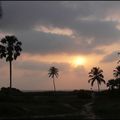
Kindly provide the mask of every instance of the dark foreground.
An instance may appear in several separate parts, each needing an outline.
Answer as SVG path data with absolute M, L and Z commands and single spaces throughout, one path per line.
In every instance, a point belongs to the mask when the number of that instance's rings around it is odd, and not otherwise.
M 4 92 L 0 92 L 0 120 L 16 120 L 20 119 L 24 120 L 29 120 L 48 119 L 71 119 L 75 120 L 75 119 L 79 120 L 84 119 L 120 119 L 120 91 L 103 91 L 99 93 L 95 92 L 95 97 L 91 97 L 91 91 L 87 91 L 82 90 L 78 91 L 71 91 L 67 92 L 63 91 L 58 91 L 54 94 L 55 93 L 51 91 L 47 92 L 14 92 L 10 93 L 5 91 Z
M 30 92 L 14 93 L 16 94 L 10 93 L 0 93 L 0 119 L 4 120 L 5 119 L 27 119 L 31 120 L 34 119 L 36 120 L 41 118 L 42 119 L 84 119 L 84 116 L 80 114 L 84 104 L 88 103 L 91 99 L 89 94 L 82 95 L 79 93 L 75 91 L 71 92 L 63 92 L 59 91 L 54 94 L 54 92 Z
M 120 119 L 120 90 L 115 90 L 113 91 L 104 91 L 100 93 L 97 95 L 96 95 L 93 106 L 93 109 L 96 115 L 100 117 L 102 119 L 115 119 L 113 120 L 118 119 Z

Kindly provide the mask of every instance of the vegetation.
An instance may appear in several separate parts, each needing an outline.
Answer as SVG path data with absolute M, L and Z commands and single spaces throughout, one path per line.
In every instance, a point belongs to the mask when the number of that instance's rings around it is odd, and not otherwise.
M 114 90 L 116 86 L 116 80 L 112 79 L 110 79 L 109 81 L 108 79 L 107 86 L 108 88 L 109 86 L 109 90 Z
M 112 70 L 115 72 L 113 74 L 116 79 L 116 85 L 120 91 L 120 66 L 117 66 L 115 70 Z
M 115 78 L 116 79 L 112 79 L 108 80 L 107 85 L 108 88 L 109 86 L 109 90 L 119 89 L 120 91 L 120 66 L 118 66 L 114 69 L 116 70 L 113 70 L 113 75 Z
M 53 67 L 50 67 L 48 75 L 49 75 L 49 78 L 50 76 L 53 80 L 54 91 L 56 91 L 55 80 L 55 76 L 57 79 L 59 74 L 57 73 L 59 72 L 57 68 Z
M 120 66 L 118 66 L 114 69 L 116 70 L 113 70 L 113 74 L 115 78 L 120 78 Z
M 120 93 L 119 93 L 120 91 L 119 90 L 115 90 L 113 91 L 103 91 L 98 95 L 97 95 L 93 104 L 93 109 L 96 115 L 99 116 L 100 119 L 120 119 L 120 113 L 119 115 L 120 107 Z
M 63 119 L 67 118 L 65 119 L 81 119 L 85 118 L 80 113 L 83 107 L 82 106 L 88 102 L 90 101 L 90 99 L 78 96 L 79 91 L 77 91 L 77 93 L 73 91 L 69 92 L 61 91 L 56 91 L 57 96 L 55 99 L 53 92 L 51 91 L 47 91 L 49 92 L 23 92 L 20 94 L 12 94 L 12 96 L 9 96 L 9 94 L 3 94 L 3 92 L 0 92 L 0 118 L 8 118 L 16 117 L 16 119 L 21 118 L 35 118 L 35 116 L 40 119 L 41 118 L 46 118 L 59 119 L 59 118 Z M 83 94 L 84 97 L 84 94 L 81 90 L 80 94 Z M 78 113 L 80 114 L 76 114 L 77 113 Z
M 1 58 L 6 58 L 6 62 L 9 62 L 10 66 L 10 88 L 12 88 L 12 61 L 17 59 L 18 56 L 20 56 L 20 52 L 22 51 L 21 47 L 22 43 L 19 41 L 18 40 L 15 36 L 5 36 L 5 38 L 1 39 L 0 44 L 1 42 L 0 47 L 0 58 L 3 59 Z
M 100 87 L 99 84 L 100 86 L 102 81 L 105 85 L 105 82 L 104 77 L 102 73 L 103 73 L 103 70 L 98 67 L 93 67 L 89 73 L 89 75 L 90 79 L 88 80 L 89 84 L 91 81 L 91 86 L 93 86 L 94 82 L 97 81 L 98 89 L 98 91 L 100 91 Z

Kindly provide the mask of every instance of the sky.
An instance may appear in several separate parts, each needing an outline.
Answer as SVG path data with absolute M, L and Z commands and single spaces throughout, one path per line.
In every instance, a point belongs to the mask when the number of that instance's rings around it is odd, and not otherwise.
M 88 74 L 93 67 L 100 67 L 103 71 L 104 78 L 106 82 L 113 77 L 113 71 L 117 65 L 119 57 L 116 52 L 119 52 L 120 36 L 120 1 L 1 1 L 2 9 L 2 16 L 0 19 L 0 40 L 7 35 L 15 35 L 22 44 L 22 48 L 23 50 L 20 57 L 18 57 L 16 61 L 13 61 L 13 87 L 23 90 L 53 90 L 53 86 L 52 79 L 48 77 L 48 71 L 51 66 L 54 66 L 59 69 L 59 77 L 55 81 L 57 90 L 65 90 L 88 89 L 88 90 L 92 88 L 88 82 L 89 79 Z M 9 63 L 7 63 L 2 59 L 0 62 L 0 87 L 9 87 Z M 101 89 L 106 89 L 106 85 L 101 84 Z M 97 86 L 95 82 L 93 89 L 97 89 Z

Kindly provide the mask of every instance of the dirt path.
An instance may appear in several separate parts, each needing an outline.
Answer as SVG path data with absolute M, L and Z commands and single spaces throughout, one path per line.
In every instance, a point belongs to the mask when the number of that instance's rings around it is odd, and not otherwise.
M 65 103 L 64 106 L 70 108 L 70 109 L 78 111 L 79 109 L 75 107 L 74 107 L 71 105 L 67 103 Z
M 96 116 L 93 110 L 93 105 L 95 98 L 95 96 L 92 96 L 92 98 L 90 102 L 84 105 L 83 104 L 83 108 L 81 114 L 82 115 L 86 118 L 84 119 L 91 119 L 95 120 L 98 119 L 102 119 L 100 117 Z
M 84 119 L 97 119 L 97 117 L 94 113 L 92 109 L 92 106 L 93 102 L 88 102 L 90 103 L 85 104 L 83 107 L 81 114 L 82 115 L 86 118 Z

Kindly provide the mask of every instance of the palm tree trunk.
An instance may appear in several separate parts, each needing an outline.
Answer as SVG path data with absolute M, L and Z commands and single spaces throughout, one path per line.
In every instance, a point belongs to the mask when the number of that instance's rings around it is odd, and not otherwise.
M 100 92 L 100 87 L 98 82 L 97 81 L 98 88 L 98 92 Z
M 10 61 L 10 90 L 12 87 L 12 61 Z
M 53 76 L 53 80 L 54 92 L 56 92 L 55 81 Z

